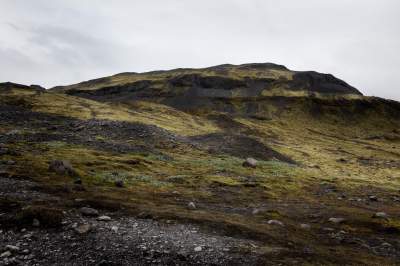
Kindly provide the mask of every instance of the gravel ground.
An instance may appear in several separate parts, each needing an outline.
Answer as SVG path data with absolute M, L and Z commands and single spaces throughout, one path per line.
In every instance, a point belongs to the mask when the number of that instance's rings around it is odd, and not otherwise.
M 187 224 L 178 224 L 172 221 L 160 222 L 149 219 L 139 219 L 115 213 L 104 213 L 100 211 L 99 216 L 107 216 L 112 218 L 108 221 L 99 221 L 97 217 L 84 217 L 76 208 L 65 212 L 65 217 L 62 228 L 53 229 L 39 227 L 19 228 L 3 228 L 0 224 L 0 265 L 229 265 L 256 265 L 262 263 L 256 249 L 261 245 L 254 241 L 229 237 L 220 235 L 215 232 L 203 231 L 198 226 Z M 34 191 L 35 183 L 29 181 L 1 177 L 0 182 L 0 197 L 11 197 L 26 202 L 45 200 L 56 201 L 57 198 L 42 192 Z

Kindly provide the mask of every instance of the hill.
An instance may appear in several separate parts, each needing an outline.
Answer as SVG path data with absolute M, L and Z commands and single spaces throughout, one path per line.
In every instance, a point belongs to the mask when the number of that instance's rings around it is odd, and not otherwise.
M 182 69 L 141 73 L 124 73 L 49 90 L 9 83 L 0 85 L 0 174 L 1 178 L 0 211 L 7 215 L 0 216 L 1 228 L 26 228 L 38 235 L 45 233 L 55 236 L 52 244 L 62 250 L 61 255 L 36 256 L 31 263 L 51 263 L 61 258 L 68 263 L 83 263 L 90 258 L 99 264 L 106 256 L 109 263 L 122 264 L 158 260 L 152 264 L 205 265 L 247 264 L 254 265 L 395 265 L 400 257 L 400 244 L 398 240 L 400 229 L 400 103 L 363 95 L 356 89 L 331 75 L 314 72 L 295 72 L 281 65 L 269 64 L 224 65 L 201 69 Z M 119 234 L 105 223 L 79 213 L 82 206 L 94 208 L 110 217 Z M 69 246 L 76 238 L 73 224 L 90 226 L 92 231 L 78 235 L 83 245 L 73 248 Z M 58 223 L 45 214 L 50 210 L 62 214 L 61 234 L 48 228 Z M 30 247 L 33 254 L 39 254 L 47 242 L 39 236 Z M 55 160 L 66 162 L 62 170 L 55 171 Z M 10 244 L 11 235 L 0 235 L 1 243 Z M 243 162 L 250 157 L 258 161 L 255 166 Z M 41 228 L 31 227 L 34 218 L 40 220 Z M 144 232 L 155 232 L 161 243 Z M 142 232 L 137 236 L 132 230 L 134 224 Z M 32 208 L 39 211 L 27 213 Z M 13 234 L 22 235 L 18 229 Z M 101 256 L 94 250 L 101 249 Z

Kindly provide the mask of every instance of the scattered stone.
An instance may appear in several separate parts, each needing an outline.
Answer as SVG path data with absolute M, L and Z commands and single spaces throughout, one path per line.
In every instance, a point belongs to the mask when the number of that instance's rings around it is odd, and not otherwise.
M 311 226 L 308 224 L 300 224 L 300 227 L 303 229 L 307 230 L 311 229 Z
M 321 229 L 324 231 L 328 232 L 332 232 L 335 230 L 333 228 L 325 227 Z
M 194 210 L 196 209 L 196 206 L 194 202 L 189 202 L 187 207 L 189 208 L 187 209 Z
M 111 217 L 107 216 L 101 216 L 96 219 L 99 221 L 111 221 L 112 220 Z
M 111 232 L 112 231 L 115 233 L 117 233 L 119 229 L 117 226 L 112 226 L 111 228 Z
M 270 220 L 267 222 L 269 225 L 273 225 L 284 226 L 284 225 L 281 221 L 277 220 Z
M 344 218 L 329 218 L 328 222 L 329 220 L 329 222 L 337 224 L 343 223 L 347 220 Z
M 202 251 L 202 247 L 200 246 L 198 246 L 194 248 L 194 251 L 197 252 L 201 252 Z
M 124 181 L 122 180 L 116 180 L 115 182 L 115 186 L 120 188 L 124 187 Z
M 40 225 L 40 221 L 38 219 L 34 218 L 32 224 L 32 226 L 37 227 L 41 226 Z
M 82 207 L 80 210 L 81 214 L 85 216 L 98 216 L 99 214 L 99 212 L 95 209 L 87 207 Z
M 7 258 L 11 256 L 13 254 L 9 251 L 7 251 L 3 252 L 0 256 L 0 258 Z
M 252 214 L 255 215 L 259 214 L 261 211 L 262 210 L 255 208 L 257 209 L 253 209 Z
M 377 218 L 386 219 L 388 218 L 388 215 L 384 212 L 378 212 L 374 214 L 373 217 L 373 218 Z
M 257 164 L 258 161 L 253 158 L 248 158 L 243 162 L 242 166 L 244 167 L 247 167 L 256 168 Z
M 84 224 L 80 225 L 74 228 L 75 231 L 80 234 L 84 234 L 88 233 L 91 229 L 91 226 L 88 224 Z

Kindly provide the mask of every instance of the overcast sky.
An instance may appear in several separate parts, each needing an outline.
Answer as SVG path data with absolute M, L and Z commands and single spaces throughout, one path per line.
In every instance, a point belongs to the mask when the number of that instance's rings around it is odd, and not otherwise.
M 10 81 L 28 84 L 38 84 L 48 87 L 72 83 L 122 72 L 136 72 L 183 67 L 202 67 L 226 63 L 272 62 L 285 65 L 293 70 L 313 70 L 333 74 L 359 89 L 365 94 L 400 100 L 400 0 L 394 0 L 183 0 L 112 0 L 0 0 L 0 82 Z

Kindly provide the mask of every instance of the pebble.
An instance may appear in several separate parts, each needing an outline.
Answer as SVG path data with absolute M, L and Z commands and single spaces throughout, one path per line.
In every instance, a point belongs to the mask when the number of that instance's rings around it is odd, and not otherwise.
M 384 219 L 388 218 L 388 215 L 384 212 L 378 212 L 374 214 L 373 217 L 374 218 L 380 218 Z
M 111 229 L 114 233 L 117 233 L 119 229 L 117 226 L 112 226 Z
M 96 219 L 99 221 L 111 221 L 112 220 L 111 217 L 107 216 L 101 216 Z
M 187 207 L 189 208 L 187 209 L 194 210 L 196 209 L 196 206 L 194 202 L 189 202 Z
M 194 251 L 197 252 L 201 252 L 202 251 L 202 247 L 200 246 L 198 246 L 194 248 Z
M 27 255 L 30 253 L 30 250 L 26 249 L 25 248 L 22 252 L 22 254 Z
M 300 226 L 302 229 L 306 229 L 307 230 L 311 228 L 312 227 L 308 224 L 300 224 Z
M 32 224 L 34 227 L 39 227 L 40 225 L 40 221 L 38 219 L 34 218 Z
M 344 222 L 347 220 L 344 218 L 329 218 L 329 219 L 328 221 L 332 223 L 339 224 Z
M 269 225 L 273 225 L 284 226 L 284 225 L 281 221 L 277 220 L 270 220 L 267 222 Z

